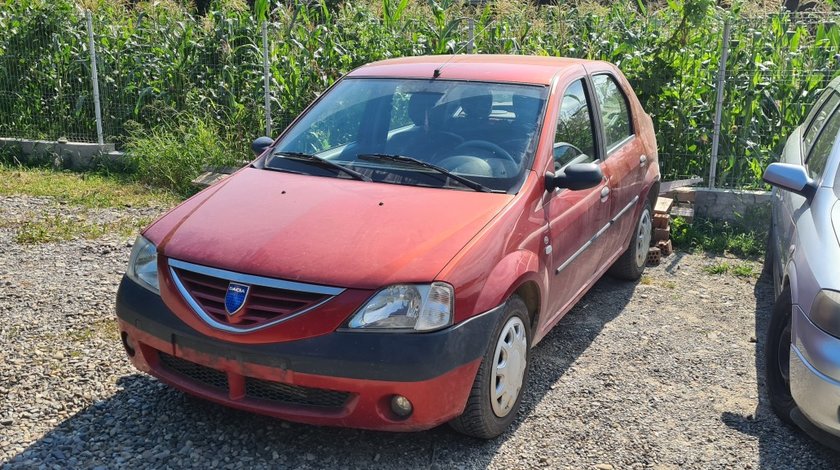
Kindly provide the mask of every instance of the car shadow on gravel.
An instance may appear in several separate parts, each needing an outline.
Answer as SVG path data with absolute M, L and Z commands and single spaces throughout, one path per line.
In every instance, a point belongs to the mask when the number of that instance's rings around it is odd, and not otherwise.
M 759 445 L 759 464 L 762 469 L 815 468 L 814 461 L 831 462 L 833 468 L 840 468 L 840 455 L 824 447 L 799 430 L 785 424 L 774 414 L 769 402 L 764 381 L 766 365 L 765 360 L 765 337 L 774 302 L 773 284 L 769 272 L 762 272 L 754 287 L 755 313 L 755 335 L 756 340 L 755 358 L 758 404 L 754 413 L 746 416 L 728 412 L 722 414 L 721 419 L 726 425 L 735 430 L 758 439 Z
M 143 374 L 128 375 L 118 379 L 119 390 L 108 398 L 91 405 L 62 422 L 7 463 L 11 467 L 29 468 L 38 466 L 84 468 L 101 467 L 239 467 L 350 468 L 367 467 L 486 468 L 503 445 L 531 415 L 544 398 L 600 333 L 604 326 L 622 312 L 632 296 L 636 285 L 605 278 L 598 282 L 534 350 L 529 388 L 523 398 L 522 409 L 513 425 L 505 434 L 492 441 L 479 441 L 456 433 L 446 425 L 421 433 L 390 433 L 299 425 L 230 409 L 184 395 Z

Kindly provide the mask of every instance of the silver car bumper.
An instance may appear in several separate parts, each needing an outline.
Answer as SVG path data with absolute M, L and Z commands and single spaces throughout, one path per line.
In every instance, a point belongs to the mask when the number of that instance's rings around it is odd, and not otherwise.
M 840 340 L 826 333 L 814 325 L 798 307 L 794 307 L 792 315 L 792 340 L 790 360 L 790 380 L 792 396 L 803 415 L 816 426 L 840 438 L 840 378 L 837 373 L 840 369 Z

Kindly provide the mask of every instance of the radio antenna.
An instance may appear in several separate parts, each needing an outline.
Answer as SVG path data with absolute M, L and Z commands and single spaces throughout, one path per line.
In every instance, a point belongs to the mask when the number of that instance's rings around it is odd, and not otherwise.
M 462 52 L 464 48 L 474 41 L 475 37 L 479 36 L 482 33 L 492 24 L 496 22 L 495 18 L 483 26 L 481 30 L 474 34 L 472 38 L 463 44 L 442 64 L 433 71 L 433 78 L 439 78 L 444 67 L 448 65 L 454 58 Z

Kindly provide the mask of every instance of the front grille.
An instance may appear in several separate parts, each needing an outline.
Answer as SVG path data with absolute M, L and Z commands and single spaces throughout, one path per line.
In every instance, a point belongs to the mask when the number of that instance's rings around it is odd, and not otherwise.
M 344 407 L 352 393 L 339 391 L 299 386 L 253 378 L 236 374 L 231 375 L 238 380 L 245 380 L 246 398 L 274 403 L 279 405 L 296 406 L 338 411 Z M 171 374 L 188 379 L 203 386 L 227 393 L 229 389 L 228 374 L 224 372 L 158 351 L 159 363 L 162 369 Z
M 227 391 L 228 387 L 227 373 L 173 356 L 162 352 L 158 352 L 160 363 L 164 369 L 170 372 L 193 380 L 209 387 Z
M 344 407 L 351 394 L 344 392 L 297 386 L 247 377 L 246 382 L 246 397 L 291 405 L 295 405 L 311 407 L 340 409 Z
M 328 294 L 314 293 L 276 288 L 257 285 L 251 285 L 246 303 L 240 312 L 233 316 L 228 315 L 225 309 L 225 296 L 230 282 L 229 280 L 179 268 L 172 268 L 181 281 L 188 294 L 193 298 L 203 311 L 218 322 L 243 327 L 254 327 L 289 316 L 316 305 L 330 297 Z

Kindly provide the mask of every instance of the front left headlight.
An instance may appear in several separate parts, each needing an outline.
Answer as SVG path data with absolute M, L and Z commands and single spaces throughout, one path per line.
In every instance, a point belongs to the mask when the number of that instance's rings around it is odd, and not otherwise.
M 824 331 L 836 337 L 840 338 L 840 292 L 823 289 L 817 295 L 811 307 L 809 318 L 814 324 Z
M 350 329 L 400 331 L 432 331 L 451 325 L 453 320 L 454 291 L 451 285 L 440 282 L 428 284 L 402 284 L 389 286 L 378 292 L 352 316 L 346 327 Z
M 126 274 L 129 278 L 151 291 L 160 294 L 157 261 L 157 254 L 155 245 L 141 235 L 135 241 L 130 257 L 128 267 Z

